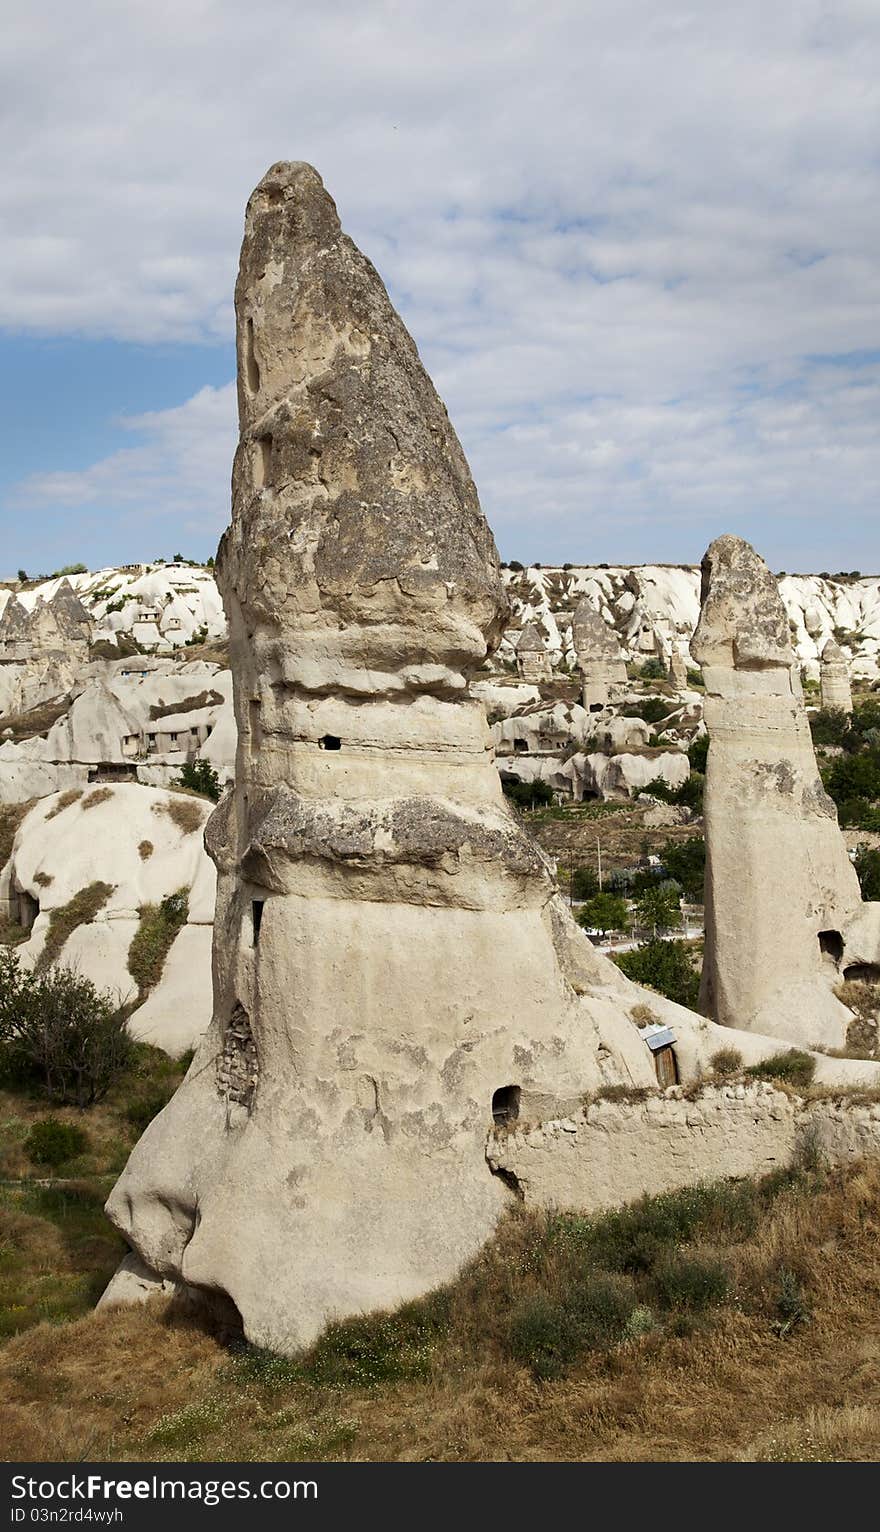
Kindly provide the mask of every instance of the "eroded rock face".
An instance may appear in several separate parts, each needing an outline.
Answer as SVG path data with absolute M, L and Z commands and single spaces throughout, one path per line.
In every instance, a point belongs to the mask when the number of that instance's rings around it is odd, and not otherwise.
M 820 669 L 821 704 L 823 709 L 841 710 L 851 714 L 853 707 L 848 662 L 842 649 L 832 640 L 828 640 L 822 651 Z
M 710 737 L 705 796 L 706 878 L 706 936 L 701 1008 L 722 1024 L 779 1035 L 806 1046 L 842 1047 L 850 1015 L 832 993 L 839 980 L 846 928 L 861 910 L 859 886 L 838 828 L 835 808 L 820 781 L 804 706 L 799 673 L 790 645 L 787 616 L 771 573 L 749 544 L 738 538 L 724 535 L 711 544 L 702 565 L 702 612 L 690 650 L 702 667 L 706 689 L 705 718 Z
M 578 666 L 583 677 L 582 704 L 589 711 L 597 711 L 606 705 L 627 683 L 626 668 L 617 635 L 602 618 L 590 601 L 583 597 L 575 609 L 572 618 L 572 640 Z
M 494 1107 L 529 1118 L 560 1114 L 602 1082 L 651 1083 L 654 1067 L 627 1009 L 640 996 L 575 927 L 540 852 L 503 801 L 483 708 L 469 682 L 508 619 L 496 553 L 461 449 L 412 343 L 373 268 L 341 231 L 335 207 L 311 166 L 281 164 L 271 169 L 250 200 L 236 296 L 241 438 L 235 462 L 232 524 L 222 540 L 217 569 L 228 616 L 239 744 L 235 784 L 211 818 L 205 841 L 219 871 L 214 943 L 214 1019 L 183 1086 L 142 1138 L 108 1203 L 108 1212 L 146 1265 L 161 1277 L 232 1298 L 252 1341 L 288 1352 L 314 1338 L 329 1317 L 396 1303 L 449 1278 L 485 1241 L 512 1192 L 485 1160 Z

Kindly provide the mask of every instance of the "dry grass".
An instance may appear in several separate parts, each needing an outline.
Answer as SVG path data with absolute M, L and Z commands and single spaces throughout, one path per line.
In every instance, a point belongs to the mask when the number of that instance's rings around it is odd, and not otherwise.
M 11 730 L 11 739 L 16 743 L 39 736 L 45 737 L 53 725 L 69 710 L 71 699 L 67 694 L 23 711 L 5 715 L 2 720 L 4 733 Z
M 509 1218 L 484 1256 L 448 1293 L 445 1308 L 436 1301 L 332 1332 L 300 1364 L 249 1351 L 236 1356 L 225 1341 L 160 1300 L 143 1309 L 109 1311 L 66 1324 L 41 1324 L 0 1349 L 0 1430 L 11 1460 L 293 1460 L 828 1461 L 876 1460 L 880 1451 L 880 1264 L 880 1165 L 869 1164 L 795 1181 L 769 1202 L 752 1233 L 737 1239 L 703 1228 L 701 1249 L 723 1256 L 732 1276 L 732 1299 L 678 1327 L 656 1328 L 618 1345 L 586 1353 L 561 1379 L 541 1384 L 497 1348 L 506 1296 L 539 1280 L 530 1262 L 541 1217 L 520 1211 Z M 806 1296 L 801 1322 L 786 1328 L 780 1319 L 784 1284 Z M 374 1349 L 351 1348 L 359 1333 Z M 46 1239 L 42 1259 L 52 1261 L 51 1240 Z M 386 1375 L 369 1373 L 377 1357 Z
M 17 831 L 24 818 L 38 800 L 32 799 L 25 802 L 16 804 L 0 804 L 0 870 L 4 867 L 11 854 L 14 840 Z
M 186 788 L 175 792 L 169 799 L 153 804 L 152 811 L 159 815 L 165 814 L 185 834 L 195 833 L 202 828 L 206 817 L 202 806 L 206 800 L 199 795 L 192 794 Z
M 198 693 L 187 697 L 178 702 L 167 704 L 161 701 L 156 705 L 150 706 L 149 717 L 152 722 L 165 717 L 187 713 L 208 707 L 222 705 L 224 699 L 222 694 L 210 687 Z
M 109 800 L 114 796 L 111 788 L 107 787 L 100 787 L 91 792 L 83 799 L 82 806 L 83 810 L 93 808 Z
M 70 936 L 79 926 L 92 922 L 113 893 L 113 886 L 98 880 L 77 892 L 67 904 L 57 907 L 50 912 L 48 929 L 44 945 L 35 965 L 36 971 L 42 972 L 56 960 Z
M 71 789 L 62 792 L 58 800 L 45 816 L 46 823 L 47 822 L 60 814 L 83 796 L 82 790 L 78 789 Z
M 154 846 L 152 842 L 147 839 L 143 839 L 138 846 L 138 852 L 142 861 L 148 860 L 154 851 Z
M 34 882 L 43 888 L 50 887 L 54 880 L 52 876 L 42 871 L 38 871 L 34 873 Z

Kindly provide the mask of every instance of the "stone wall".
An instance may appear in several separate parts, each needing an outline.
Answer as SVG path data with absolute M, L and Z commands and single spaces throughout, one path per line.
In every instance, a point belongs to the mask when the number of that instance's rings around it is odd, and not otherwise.
M 678 1086 L 638 1101 L 595 1100 L 574 1116 L 512 1130 L 494 1130 L 487 1151 L 490 1166 L 518 1189 L 528 1206 L 573 1208 L 590 1213 L 633 1200 L 644 1193 L 656 1194 L 717 1177 L 759 1176 L 790 1165 L 799 1152 L 814 1148 L 833 1164 L 864 1155 L 880 1155 L 880 1104 L 856 1105 L 843 1100 L 807 1102 L 766 1084 L 707 1086 L 690 1100 Z

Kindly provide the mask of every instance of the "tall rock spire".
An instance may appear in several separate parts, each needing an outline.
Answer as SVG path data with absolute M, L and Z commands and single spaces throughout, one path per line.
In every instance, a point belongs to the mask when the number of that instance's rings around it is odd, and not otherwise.
M 845 929 L 861 910 L 859 885 L 839 832 L 834 804 L 824 791 L 816 763 L 785 611 L 774 578 L 754 549 L 739 537 L 721 536 L 712 543 L 702 562 L 702 609 L 690 651 L 702 668 L 706 690 L 705 719 L 710 737 L 705 795 L 706 881 L 706 930 L 701 1007 L 720 1023 L 785 1037 L 805 1046 L 842 1047 L 850 1014 L 832 993 L 841 976 Z
M 235 461 L 233 517 L 218 554 L 218 577 L 227 609 L 239 745 L 236 779 L 210 821 L 205 839 L 218 868 L 212 1022 L 184 1084 L 135 1148 L 107 1209 L 149 1271 L 234 1301 L 250 1340 L 288 1352 L 313 1339 L 327 1319 L 411 1298 L 450 1278 L 491 1233 L 513 1192 L 486 1159 L 493 1120 L 556 1118 L 602 1084 L 654 1081 L 651 1056 L 629 1013 L 645 997 L 596 951 L 573 922 L 542 854 L 503 799 L 482 703 L 470 694 L 469 677 L 498 639 L 507 618 L 496 554 L 459 441 L 374 268 L 341 231 L 334 205 L 311 167 L 275 165 L 249 202 L 236 296 L 241 437 Z M 124 1274 L 108 1293 L 124 1297 Z

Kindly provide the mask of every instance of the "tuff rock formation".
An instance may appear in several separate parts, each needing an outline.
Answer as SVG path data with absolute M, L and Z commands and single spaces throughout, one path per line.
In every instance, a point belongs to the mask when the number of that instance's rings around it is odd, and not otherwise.
M 848 662 L 843 651 L 834 640 L 829 639 L 821 652 L 820 679 L 820 696 L 823 709 L 842 710 L 851 714 L 853 707 Z
M 626 668 L 616 634 L 606 623 L 589 600 L 583 598 L 576 607 L 572 619 L 572 641 L 578 666 L 583 676 L 582 705 L 588 711 L 599 711 L 617 694 L 617 689 L 627 685 Z
M 527 682 L 538 682 L 552 679 L 552 669 L 550 660 L 542 635 L 535 624 L 527 624 L 520 635 L 516 648 L 516 659 L 518 674 Z
M 495 547 L 457 438 L 375 270 L 341 230 L 335 206 L 309 165 L 278 164 L 250 198 L 236 294 L 241 437 L 233 472 L 233 520 L 216 563 L 228 616 L 239 744 L 235 786 L 218 805 L 205 837 L 219 874 L 214 931 L 214 1018 L 183 1086 L 141 1139 L 108 1203 L 109 1215 L 153 1272 L 233 1299 L 250 1339 L 288 1352 L 313 1338 L 330 1316 L 396 1302 L 448 1278 L 483 1244 L 512 1193 L 486 1163 L 486 1136 L 495 1115 L 553 1117 L 603 1082 L 654 1080 L 650 1055 L 627 1011 L 641 997 L 574 926 L 541 854 L 503 800 L 481 701 L 469 694 L 469 677 L 499 638 L 507 617 Z
M 803 702 L 799 671 L 790 645 L 788 620 L 773 575 L 747 542 L 724 535 L 711 544 L 702 564 L 702 609 L 690 651 L 703 668 L 706 723 L 710 737 L 705 794 L 706 884 L 706 929 L 701 1008 L 720 1023 L 775 1034 L 807 1046 L 842 1047 L 850 1014 L 832 992 L 841 975 L 848 926 L 863 915 L 858 882 L 838 829 L 835 806 L 825 792 L 819 776 Z
M 686 690 L 688 685 L 687 662 L 683 654 L 678 650 L 673 650 L 670 657 L 668 672 L 668 683 L 678 692 Z
M 130 1301 L 173 1284 L 200 1298 L 231 1299 L 251 1341 L 289 1353 L 314 1338 L 328 1318 L 393 1304 L 451 1278 L 491 1233 L 518 1183 L 501 1162 L 492 1122 L 559 1121 L 601 1083 L 652 1084 L 657 1075 L 639 1025 L 646 1011 L 674 1027 L 680 1078 L 691 1081 L 724 1036 L 720 1028 L 630 984 L 573 923 L 542 855 L 503 800 L 482 703 L 469 684 L 507 622 L 496 552 L 459 445 L 413 345 L 372 266 L 341 231 L 335 207 L 311 166 L 278 164 L 250 200 L 236 296 L 241 437 L 233 472 L 233 523 L 222 539 L 217 568 L 229 620 L 238 748 L 236 779 L 208 823 L 205 840 L 218 869 L 212 1021 L 180 1091 L 144 1133 L 108 1202 L 108 1213 L 133 1247 L 103 1301 Z M 764 1056 L 779 1044 L 747 1034 L 736 1039 L 747 1059 Z M 862 1075 L 869 1066 L 824 1059 L 819 1066 Z

